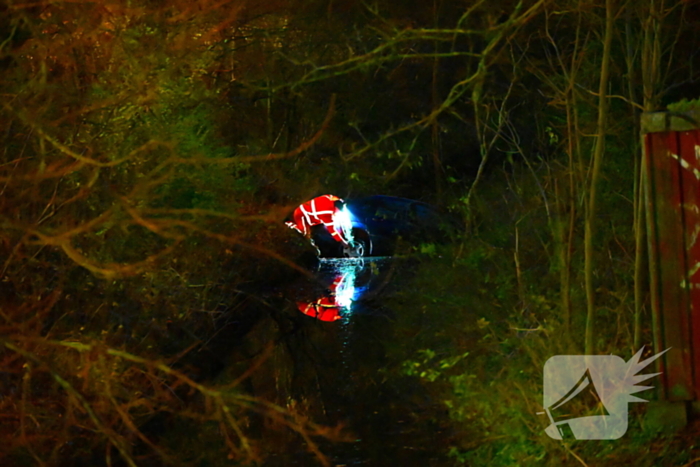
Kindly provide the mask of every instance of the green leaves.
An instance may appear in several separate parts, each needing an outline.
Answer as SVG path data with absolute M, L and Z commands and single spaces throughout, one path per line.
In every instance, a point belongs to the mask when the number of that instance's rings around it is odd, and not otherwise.
M 679 101 L 669 104 L 668 103 L 667 109 L 672 112 L 681 113 L 687 112 L 695 110 L 695 111 L 700 110 L 700 98 L 689 100 L 684 98 Z
M 403 363 L 403 373 L 410 376 L 416 376 L 429 382 L 433 382 L 442 377 L 452 368 L 469 355 L 469 351 L 459 355 L 442 358 L 439 358 L 434 350 L 428 349 L 423 349 L 418 351 L 418 358 L 415 360 L 409 360 Z

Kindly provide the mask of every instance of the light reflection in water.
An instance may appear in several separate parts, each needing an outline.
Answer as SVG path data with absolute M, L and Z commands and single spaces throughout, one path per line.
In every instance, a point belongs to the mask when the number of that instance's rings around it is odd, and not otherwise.
M 345 404 L 364 388 L 355 377 L 364 373 L 363 354 L 367 349 L 366 335 L 355 331 L 367 325 L 367 320 L 354 319 L 354 315 L 377 316 L 374 301 L 367 300 L 383 291 L 396 259 L 388 257 L 371 257 L 367 258 L 328 258 L 320 259 L 316 270 L 313 291 L 301 285 L 294 300 L 299 311 L 323 323 L 315 322 L 311 319 L 303 319 L 312 332 L 290 334 L 309 341 L 314 350 L 303 361 L 317 366 L 315 384 L 320 390 L 322 382 L 333 381 L 332 392 L 341 396 L 330 396 L 329 400 L 324 399 L 324 412 L 340 419 L 352 418 Z M 357 436 L 354 442 L 343 449 L 342 458 L 354 461 L 345 465 L 365 465 L 367 457 L 367 448 L 364 439 Z M 322 355 L 322 362 L 312 356 Z M 333 362 L 331 372 L 328 367 L 328 362 Z M 293 463 L 284 465 L 309 465 Z M 324 348 L 323 352 L 318 352 L 318 348 Z M 305 301 L 299 301 L 302 296 Z
M 335 259 L 324 259 L 319 263 L 318 276 L 321 281 L 332 281 L 328 287 L 314 300 L 302 302 L 297 302 L 297 307 L 302 313 L 323 321 L 335 321 L 352 314 L 356 305 L 368 288 L 371 281 L 377 270 L 377 264 L 382 258 L 367 259 L 363 258 L 339 258 Z

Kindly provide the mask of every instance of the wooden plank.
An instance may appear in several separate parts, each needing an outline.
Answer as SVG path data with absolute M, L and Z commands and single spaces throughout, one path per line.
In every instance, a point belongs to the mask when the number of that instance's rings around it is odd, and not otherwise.
M 689 363 L 690 347 L 689 324 L 690 302 L 687 273 L 688 269 L 685 239 L 685 218 L 682 206 L 684 193 L 682 160 L 679 155 L 680 147 L 677 132 L 657 133 L 660 137 L 659 163 L 670 168 L 668 181 L 670 181 L 665 197 L 669 202 L 669 223 L 663 226 L 669 236 L 665 239 L 668 253 L 666 257 L 662 254 L 662 264 L 669 266 L 667 271 L 662 270 L 662 274 L 668 274 L 667 291 L 666 296 L 677 295 L 676 306 L 666 307 L 664 302 L 664 335 L 667 346 L 672 348 L 665 354 L 668 365 L 669 400 L 691 400 L 694 395 L 692 384 L 692 368 Z
M 688 352 L 686 359 L 692 373 L 694 391 L 697 400 L 700 387 L 700 372 L 698 366 L 700 362 L 700 343 L 696 340 L 700 339 L 700 130 L 693 130 L 678 133 L 680 157 L 683 176 L 683 209 L 688 270 L 687 275 L 690 298 L 691 302 L 687 340 L 689 345 Z
M 658 153 L 660 157 L 659 163 L 671 168 L 670 190 L 667 194 L 674 220 L 667 225 L 669 259 L 662 257 L 663 263 L 674 269 L 669 275 L 674 279 L 668 282 L 668 295 L 677 294 L 677 307 L 664 309 L 664 332 L 667 346 L 673 348 L 667 353 L 669 393 L 669 400 L 692 400 L 694 396 L 692 381 L 692 368 L 689 361 L 690 348 L 689 341 L 689 328 L 690 300 L 687 273 L 688 269 L 685 236 L 686 227 L 683 206 L 684 196 L 683 175 L 684 171 L 679 154 L 680 146 L 677 132 L 662 133 L 661 144 L 667 149 Z M 675 262 L 669 261 L 671 253 L 675 256 Z M 693 189 L 697 185 L 692 184 Z
M 652 214 L 655 225 L 655 248 L 657 273 L 659 278 L 656 298 L 657 313 L 662 329 L 663 348 L 672 347 L 664 356 L 665 364 L 664 380 L 666 388 L 665 395 L 667 400 L 690 400 L 695 396 L 692 388 L 692 370 L 688 360 L 689 354 L 689 328 L 690 298 L 688 293 L 686 272 L 687 268 L 682 207 L 683 197 L 683 177 L 679 155 L 679 145 L 676 135 L 672 132 L 647 134 L 649 142 L 649 155 L 651 160 L 649 177 L 654 189 L 655 210 Z

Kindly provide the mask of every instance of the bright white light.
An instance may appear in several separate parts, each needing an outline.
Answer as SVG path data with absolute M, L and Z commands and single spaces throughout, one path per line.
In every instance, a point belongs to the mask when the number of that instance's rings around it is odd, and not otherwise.
M 353 239 L 352 232 L 352 226 L 351 213 L 347 209 L 345 206 L 334 215 L 334 226 L 337 231 L 341 232 L 342 237 L 346 240 L 347 243 L 352 243 Z
M 342 278 L 335 290 L 335 302 L 341 307 L 349 311 L 351 310 L 352 303 L 355 297 L 355 289 L 356 271 L 352 269 L 344 273 Z

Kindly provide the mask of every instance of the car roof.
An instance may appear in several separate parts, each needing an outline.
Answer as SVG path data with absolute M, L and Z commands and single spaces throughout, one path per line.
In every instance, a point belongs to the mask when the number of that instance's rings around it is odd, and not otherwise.
M 374 206 L 380 206 L 398 209 L 403 209 L 412 206 L 422 206 L 432 210 L 436 210 L 435 206 L 417 200 L 399 197 L 383 195 L 374 195 L 365 197 L 347 200 L 346 204 L 357 207 L 365 206 L 369 205 Z

